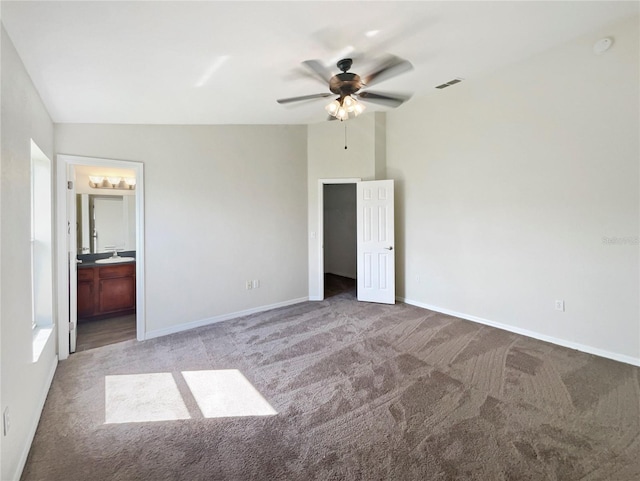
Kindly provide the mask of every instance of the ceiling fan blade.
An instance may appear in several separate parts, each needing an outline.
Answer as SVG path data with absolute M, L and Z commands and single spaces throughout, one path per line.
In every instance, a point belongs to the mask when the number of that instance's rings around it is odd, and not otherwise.
M 371 102 L 391 107 L 397 107 L 403 103 L 411 98 L 411 95 L 403 94 L 380 93 L 376 92 L 368 91 L 364 91 L 354 94 L 362 100 Z
M 278 103 L 283 104 L 295 102 L 314 99 L 328 97 L 335 95 L 330 92 L 325 93 L 321 93 L 295 97 L 286 98 L 277 100 Z
M 324 86 L 326 88 L 328 84 L 325 80 L 321 80 L 315 73 L 306 68 L 301 65 L 299 65 L 288 73 L 282 77 L 287 81 L 300 81 L 298 80 L 312 81 L 316 84 Z
M 329 70 L 318 60 L 307 60 L 302 62 L 302 64 L 312 71 L 317 77 L 325 83 L 328 84 L 330 80 L 333 75 L 330 70 Z
M 394 56 L 388 56 L 375 70 L 366 76 L 363 77 L 363 82 L 365 86 L 370 86 L 392 78 L 400 74 L 413 69 L 413 65 L 407 60 Z

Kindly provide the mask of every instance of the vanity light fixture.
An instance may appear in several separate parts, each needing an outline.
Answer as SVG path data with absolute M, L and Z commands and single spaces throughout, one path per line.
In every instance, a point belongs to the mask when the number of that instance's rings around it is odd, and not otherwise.
M 120 177 L 111 176 L 107 177 L 108 182 L 112 185 L 113 188 L 116 188 L 120 183 L 122 179 L 121 178 L 121 177 Z
M 95 176 L 91 175 L 93 176 L 89 176 L 90 182 L 90 186 L 94 188 L 97 188 L 102 186 L 104 180 L 104 176 Z
M 89 175 L 89 186 L 94 189 L 125 190 L 131 190 L 135 189 L 136 183 L 136 179 L 133 177 L 127 177 L 125 178 L 117 176 L 112 176 L 104 177 L 106 176 Z M 120 187 L 122 183 L 124 183 L 124 187 Z

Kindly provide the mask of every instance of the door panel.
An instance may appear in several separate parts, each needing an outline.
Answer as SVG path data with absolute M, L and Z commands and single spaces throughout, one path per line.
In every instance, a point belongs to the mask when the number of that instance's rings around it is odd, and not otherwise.
M 393 180 L 358 182 L 357 186 L 358 276 L 358 300 L 391 304 L 395 304 L 395 266 L 394 243 L 394 189 Z

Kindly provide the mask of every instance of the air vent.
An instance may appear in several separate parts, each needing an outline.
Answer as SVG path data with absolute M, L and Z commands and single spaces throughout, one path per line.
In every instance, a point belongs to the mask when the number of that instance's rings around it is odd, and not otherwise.
M 461 82 L 463 79 L 460 78 L 456 78 L 452 80 L 440 85 L 436 86 L 435 88 L 439 89 L 443 89 Z

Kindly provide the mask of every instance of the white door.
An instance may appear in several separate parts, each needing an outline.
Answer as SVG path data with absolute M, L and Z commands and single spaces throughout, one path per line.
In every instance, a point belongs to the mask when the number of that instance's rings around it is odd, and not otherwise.
M 71 182 L 67 191 L 67 215 L 68 223 L 67 246 L 69 273 L 69 352 L 72 353 L 76 351 L 77 333 L 77 220 L 75 178 L 75 168 L 72 164 L 69 168 L 67 179 Z
M 394 244 L 394 187 L 393 180 L 357 182 L 357 296 L 359 301 L 375 302 L 389 304 L 395 304 L 395 267 Z

